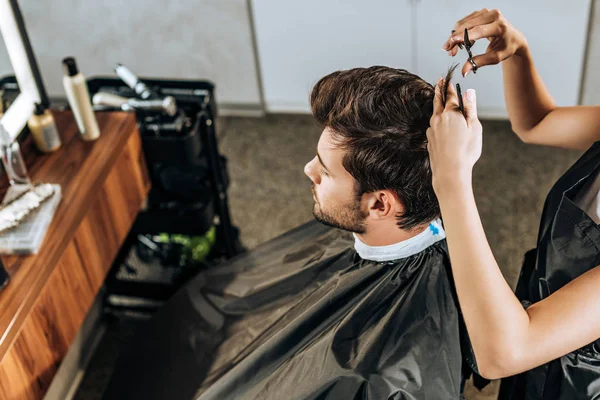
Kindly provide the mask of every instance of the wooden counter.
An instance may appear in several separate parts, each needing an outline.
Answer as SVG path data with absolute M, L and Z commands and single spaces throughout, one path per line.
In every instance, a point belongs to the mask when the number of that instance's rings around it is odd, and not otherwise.
M 64 144 L 60 150 L 49 155 L 41 155 L 23 145 L 26 160 L 32 180 L 47 183 L 59 183 L 62 187 L 62 199 L 38 254 L 29 256 L 2 256 L 1 259 L 11 278 L 7 287 L 0 292 L 0 399 L 42 399 L 94 299 L 149 190 L 150 186 L 134 115 L 114 112 L 96 113 L 101 132 L 99 140 L 89 143 L 79 139 L 75 122 L 70 112 L 55 112 L 55 118 Z M 4 195 L 7 185 L 5 175 L 0 184 L 0 196 Z

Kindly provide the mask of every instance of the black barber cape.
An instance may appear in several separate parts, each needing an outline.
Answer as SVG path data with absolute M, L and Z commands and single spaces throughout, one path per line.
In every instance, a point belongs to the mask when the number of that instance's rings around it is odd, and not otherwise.
M 536 249 L 527 253 L 516 291 L 517 296 L 526 307 L 547 297 L 574 279 L 600 264 L 600 227 L 582 210 L 575 203 L 576 197 L 585 191 L 600 171 L 600 142 L 597 142 L 559 179 L 548 195 L 544 206 Z M 600 340 L 551 362 L 515 377 L 504 379 L 501 386 L 500 399 L 556 400 L 600 399 Z
M 456 298 L 451 280 L 446 243 L 444 239 L 415 255 L 394 262 L 376 262 L 361 259 L 354 250 L 352 235 L 311 222 L 209 271 L 201 273 L 187 284 L 139 331 L 130 345 L 124 349 L 105 394 L 105 399 L 292 400 L 318 400 L 462 399 L 462 375 L 461 338 L 465 339 Z

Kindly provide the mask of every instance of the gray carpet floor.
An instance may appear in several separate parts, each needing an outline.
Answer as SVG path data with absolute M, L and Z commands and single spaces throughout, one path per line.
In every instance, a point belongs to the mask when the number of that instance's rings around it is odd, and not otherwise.
M 218 122 L 220 149 L 227 156 L 230 179 L 229 196 L 233 222 L 240 228 L 244 245 L 250 249 L 311 219 L 313 201 L 308 178 L 303 173 L 304 164 L 313 157 L 321 130 L 316 125 L 310 116 L 288 115 L 271 115 L 264 118 L 220 118 Z M 525 145 L 512 133 L 509 123 L 502 121 L 484 121 L 484 152 L 475 169 L 474 184 L 478 206 L 490 244 L 507 281 L 515 286 L 524 252 L 535 245 L 539 219 L 545 196 L 555 180 L 578 158 L 579 152 Z M 131 326 L 120 327 L 118 323 L 112 323 L 86 374 L 76 398 L 86 400 L 99 400 L 120 349 L 133 330 Z M 468 400 L 495 399 L 498 386 L 496 381 L 481 392 L 468 385 L 465 394 Z
M 313 201 L 308 178 L 303 173 L 304 164 L 313 157 L 321 131 L 310 116 L 286 115 L 272 115 L 264 118 L 229 118 L 221 120 L 220 150 L 229 158 L 229 172 L 231 177 L 230 202 L 233 222 L 240 227 L 244 245 L 251 248 L 311 219 Z M 540 215 L 545 197 L 555 180 L 577 159 L 581 152 L 527 145 L 520 141 L 506 121 L 483 121 L 484 133 L 484 147 L 482 156 L 474 170 L 474 188 L 478 207 L 492 250 L 507 281 L 514 287 L 519 273 L 524 252 L 535 246 Z M 480 392 L 468 384 L 465 395 L 468 400 L 495 399 L 499 383 L 495 382 Z

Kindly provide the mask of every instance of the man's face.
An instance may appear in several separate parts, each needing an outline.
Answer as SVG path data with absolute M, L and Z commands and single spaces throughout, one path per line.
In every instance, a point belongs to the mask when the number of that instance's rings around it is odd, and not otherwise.
M 316 219 L 323 224 L 360 234 L 365 233 L 367 213 L 364 209 L 356 187 L 356 181 L 344 167 L 342 163 L 344 152 L 332 140 L 330 128 L 326 128 L 322 133 L 317 148 L 317 155 L 305 165 L 304 172 L 312 182 L 313 195 L 315 202 L 313 213 Z

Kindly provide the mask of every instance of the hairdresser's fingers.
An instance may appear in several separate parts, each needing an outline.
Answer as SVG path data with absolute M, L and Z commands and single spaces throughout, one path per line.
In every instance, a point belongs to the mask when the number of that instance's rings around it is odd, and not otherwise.
M 446 95 L 446 102 L 444 111 L 454 111 L 458 109 L 459 109 L 459 105 L 457 93 L 452 84 L 450 84 L 449 86 L 448 84 L 448 89 Z
M 443 83 L 443 79 L 439 78 L 435 86 L 435 93 L 433 103 L 433 112 L 432 119 L 437 116 L 441 115 L 444 109 L 444 105 L 442 99 L 442 91 L 441 93 Z
M 486 8 L 483 9 L 478 11 L 476 11 L 470 14 L 456 23 L 452 31 L 452 33 L 457 34 L 464 32 L 464 27 L 473 21 L 476 20 L 489 13 L 489 10 Z
M 458 33 L 453 33 L 447 40 L 443 45 L 442 48 L 447 51 L 449 51 L 453 49 L 458 49 L 460 44 L 461 46 L 464 42 L 464 29 L 461 31 L 463 32 L 460 36 Z M 472 45 L 473 44 L 473 40 L 471 40 Z
M 462 23 L 456 25 L 452 33 L 449 38 L 443 46 L 444 50 L 450 50 L 460 43 L 464 43 L 464 30 L 467 29 L 469 34 L 469 39 L 472 41 L 477 39 L 471 36 L 471 30 L 475 27 L 482 25 L 486 25 L 495 22 L 500 11 L 494 10 L 492 11 L 488 11 L 481 13 L 470 19 Z
M 457 55 L 459 50 L 459 48 L 458 46 L 454 46 L 448 50 L 447 49 L 447 53 L 448 55 L 453 57 Z
M 459 41 L 455 41 L 453 38 L 456 34 L 454 31 L 443 45 L 441 49 L 448 51 L 455 49 L 459 49 L 458 48 Z M 460 43 L 465 42 L 461 38 Z M 464 34 L 464 30 L 463 28 L 463 32 Z
M 503 52 L 497 51 L 490 51 L 483 54 L 479 55 L 473 57 L 473 61 L 477 66 L 479 68 L 489 65 L 495 65 L 501 62 L 506 57 Z M 466 61 L 462 69 L 462 74 L 464 78 L 473 70 L 473 66 L 470 61 Z
M 469 88 L 463 96 L 463 101 L 465 113 L 466 118 L 469 126 L 478 122 L 477 111 L 476 99 L 476 95 L 475 90 Z
M 488 10 L 484 8 L 484 9 L 477 11 L 474 12 L 468 15 L 455 23 L 453 30 L 451 32 L 450 38 L 454 37 L 453 36 L 461 34 L 464 30 L 463 26 L 464 26 L 466 22 L 478 17 L 479 16 L 487 12 L 488 12 Z
M 483 25 L 478 25 L 469 29 L 468 28 L 469 39 L 473 41 L 483 38 L 487 38 L 502 37 L 507 31 L 507 26 L 504 22 L 496 21 L 491 23 Z
M 493 10 L 480 15 L 466 22 L 460 26 L 459 25 L 450 39 L 456 43 L 464 43 L 464 30 L 467 29 L 469 34 L 469 39 L 472 41 L 487 36 L 478 36 L 480 37 L 473 36 L 473 29 L 479 27 L 495 23 L 504 22 L 505 20 L 501 15 L 499 11 Z

